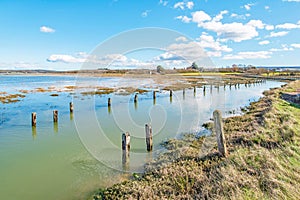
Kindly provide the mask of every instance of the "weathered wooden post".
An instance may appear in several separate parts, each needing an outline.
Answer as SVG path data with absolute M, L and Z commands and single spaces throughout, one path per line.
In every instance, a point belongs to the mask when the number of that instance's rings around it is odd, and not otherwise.
M 203 92 L 206 92 L 206 86 L 204 84 L 203 88 Z
M 171 98 L 173 93 L 171 89 L 170 91 L 170 96 Z
M 122 134 L 122 162 L 124 170 L 128 170 L 129 158 L 130 142 L 130 134 L 127 132 Z
M 36 125 L 37 117 L 35 112 L 32 112 L 31 114 L 32 122 L 32 126 L 35 127 Z
M 217 138 L 218 148 L 219 154 L 222 156 L 226 157 L 227 155 L 227 151 L 225 138 L 224 134 L 222 118 L 221 111 L 217 110 L 216 109 L 213 113 L 214 122 L 214 126 Z
M 138 99 L 138 95 L 136 94 L 135 93 L 134 99 L 134 103 L 137 103 Z
M 112 106 L 111 105 L 111 98 L 108 98 L 108 107 Z
M 156 99 L 156 91 L 153 91 L 153 99 Z
M 69 103 L 70 113 L 73 113 L 73 103 L 71 102 Z
M 152 151 L 153 146 L 152 142 L 153 144 L 152 135 L 152 128 L 150 124 L 145 124 L 146 140 L 147 151 Z
M 125 132 L 127 133 L 123 133 L 122 136 L 122 150 L 124 150 L 129 151 L 130 149 L 130 136 L 129 132 Z
M 53 122 L 56 122 L 54 123 L 58 122 L 58 112 L 59 111 L 55 110 L 53 112 Z
M 194 94 L 196 94 L 196 86 L 194 86 Z
M 183 97 L 185 97 L 185 88 L 183 88 Z

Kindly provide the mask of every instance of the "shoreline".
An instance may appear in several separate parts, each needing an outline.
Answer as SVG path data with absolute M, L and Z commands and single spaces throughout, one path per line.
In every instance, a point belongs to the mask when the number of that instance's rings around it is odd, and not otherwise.
M 206 140 L 215 140 L 215 138 L 196 137 L 188 136 L 182 140 L 172 139 L 165 143 L 168 152 L 153 163 L 146 165 L 146 172 L 138 175 L 133 174 L 131 179 L 108 188 L 99 190 L 91 199 L 105 199 L 118 198 L 122 199 L 135 198 L 217 198 L 229 199 L 234 198 L 240 199 L 283 198 L 296 199 L 299 194 L 296 188 L 300 187 L 300 171 L 296 169 L 300 164 L 299 144 L 300 140 L 300 106 L 287 102 L 280 98 L 282 92 L 292 92 L 300 88 L 300 81 L 287 83 L 283 88 L 272 89 L 264 92 L 264 96 L 259 101 L 251 103 L 245 115 L 226 118 L 223 123 L 229 156 L 225 158 L 219 157 L 216 148 L 216 144 L 200 158 L 198 150 L 206 144 Z

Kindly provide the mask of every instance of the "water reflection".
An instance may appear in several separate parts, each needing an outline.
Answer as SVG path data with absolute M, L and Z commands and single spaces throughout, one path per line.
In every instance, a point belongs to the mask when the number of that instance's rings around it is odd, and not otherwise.
M 108 114 L 111 114 L 111 106 L 108 106 Z
M 36 132 L 36 127 L 34 126 L 32 126 L 32 135 L 33 139 L 36 139 L 37 131 Z
M 137 101 L 134 101 L 134 107 L 136 111 L 138 107 L 138 105 Z
M 54 122 L 53 127 L 54 132 L 57 133 L 58 133 L 58 123 L 56 122 Z
M 130 158 L 130 152 L 127 150 L 122 150 L 122 166 L 124 171 L 129 171 L 129 160 L 130 162 L 129 156 Z
M 73 121 L 74 116 L 73 113 L 74 112 L 70 113 L 70 121 Z

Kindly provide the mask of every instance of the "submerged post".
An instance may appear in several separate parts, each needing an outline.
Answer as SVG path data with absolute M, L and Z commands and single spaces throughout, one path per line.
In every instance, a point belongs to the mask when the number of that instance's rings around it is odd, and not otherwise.
M 35 127 L 36 126 L 36 122 L 37 118 L 36 117 L 36 113 L 34 112 L 31 113 L 32 122 L 32 126 Z
M 53 122 L 58 122 L 58 112 L 59 111 L 55 110 L 53 112 Z
M 111 105 L 111 98 L 108 98 L 108 107 L 112 106 Z
M 130 150 L 130 136 L 129 132 L 125 132 L 127 133 L 123 133 L 122 136 L 122 150 L 126 151 L 126 152 Z
M 224 134 L 222 118 L 221 111 L 217 110 L 216 109 L 213 113 L 214 123 L 215 131 L 216 133 L 218 146 L 218 150 L 220 155 L 226 157 L 227 155 L 226 143 Z
M 153 146 L 152 133 L 152 128 L 150 124 L 145 124 L 146 139 L 147 151 L 152 151 Z
M 70 109 L 70 113 L 73 113 L 73 103 L 71 101 L 69 104 Z

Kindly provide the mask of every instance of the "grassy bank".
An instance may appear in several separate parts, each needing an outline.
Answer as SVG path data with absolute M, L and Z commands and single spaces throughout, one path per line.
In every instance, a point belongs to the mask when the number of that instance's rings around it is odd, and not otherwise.
M 286 91 L 290 92 L 300 88 L 300 81 L 290 83 L 285 87 L 265 92 L 265 96 L 257 102 L 251 104 L 245 115 L 226 119 L 224 125 L 225 133 L 229 154 L 227 158 L 218 157 L 214 136 L 198 138 L 192 135 L 187 135 L 181 140 L 170 140 L 164 144 L 168 151 L 160 156 L 157 160 L 147 165 L 145 174 L 134 174 L 130 180 L 99 191 L 93 198 L 98 199 L 166 199 L 176 199 L 185 198 L 198 199 L 202 198 L 225 199 L 298 199 L 300 195 L 300 112 L 300 107 L 280 99 L 280 93 Z

